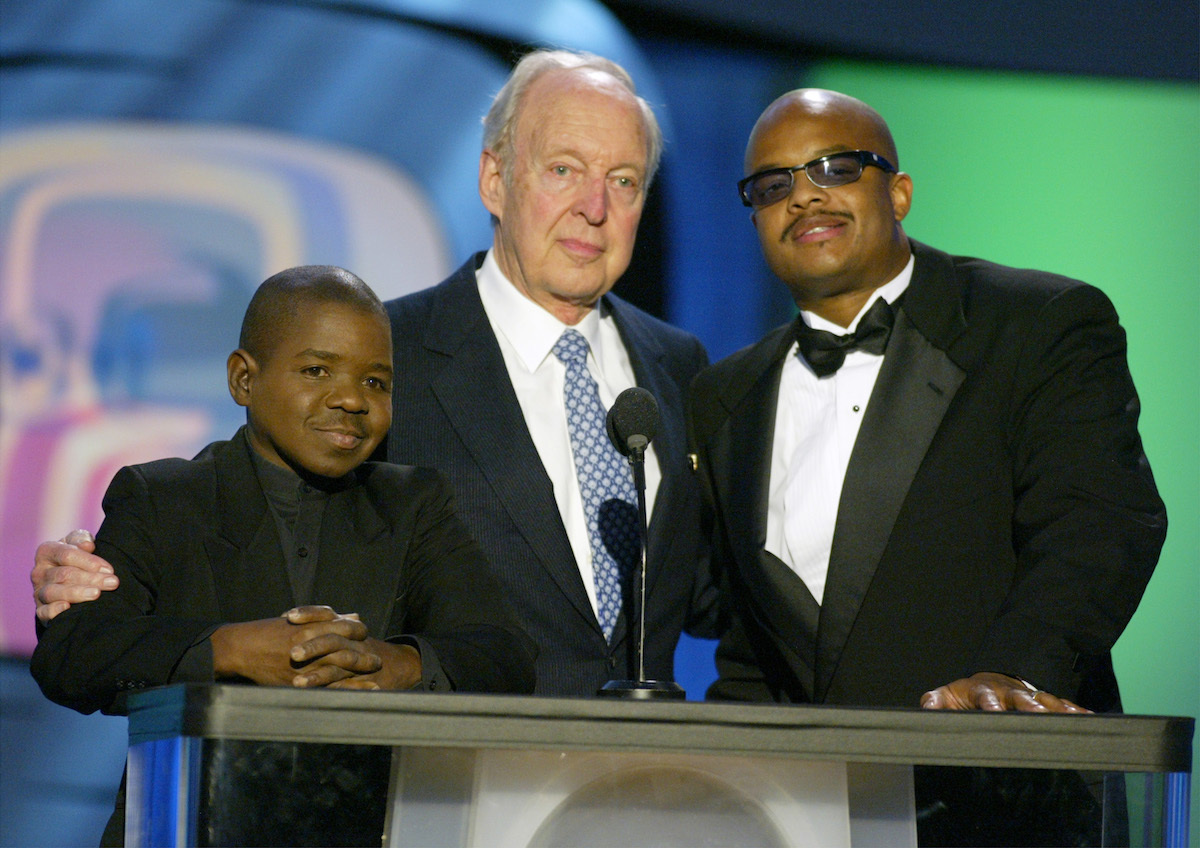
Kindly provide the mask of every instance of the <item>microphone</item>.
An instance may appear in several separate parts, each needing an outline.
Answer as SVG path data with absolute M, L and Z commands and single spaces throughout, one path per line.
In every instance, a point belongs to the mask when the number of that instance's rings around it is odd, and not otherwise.
M 649 391 L 636 386 L 625 390 L 616 399 L 606 418 L 607 434 L 617 450 L 629 460 L 637 493 L 641 553 L 637 578 L 637 629 L 635 647 L 637 680 L 611 680 L 599 690 L 598 695 L 644 700 L 659 699 L 685 699 L 686 693 L 675 681 L 651 681 L 646 679 L 644 666 L 647 536 L 646 486 L 644 464 L 645 450 L 658 431 L 659 415 L 657 400 Z
M 643 451 L 656 434 L 659 420 L 658 406 L 655 397 L 648 391 L 636 386 L 625 390 L 620 394 L 607 414 L 606 423 L 609 438 L 620 453 L 628 457 L 636 450 Z

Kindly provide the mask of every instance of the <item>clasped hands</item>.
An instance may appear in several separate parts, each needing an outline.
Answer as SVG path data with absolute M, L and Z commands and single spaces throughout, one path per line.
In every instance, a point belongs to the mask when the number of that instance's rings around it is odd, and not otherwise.
M 366 627 L 355 614 L 340 614 L 326 606 L 302 606 L 287 611 L 281 617 L 222 625 L 210 637 L 213 649 L 214 676 L 218 679 L 243 678 L 264 685 L 288 685 L 301 688 L 323 687 L 357 689 L 404 689 L 415 685 L 421 678 L 420 658 L 417 650 L 407 645 L 397 645 L 368 637 Z
M 408 689 L 418 684 L 422 676 L 421 654 L 411 645 L 398 645 L 369 637 L 367 628 L 354 613 L 340 614 L 326 606 L 302 606 L 286 611 L 281 617 L 222 625 L 210 636 L 214 657 L 214 672 L 216 679 L 243 678 L 264 685 L 285 685 L 303 688 L 320 687 L 355 689 Z M 88 602 L 117 587 L 118 581 L 109 563 L 93 554 L 95 546 L 90 533 L 77 529 L 60 541 L 40 544 L 31 576 L 38 617 L 44 624 L 74 603 Z

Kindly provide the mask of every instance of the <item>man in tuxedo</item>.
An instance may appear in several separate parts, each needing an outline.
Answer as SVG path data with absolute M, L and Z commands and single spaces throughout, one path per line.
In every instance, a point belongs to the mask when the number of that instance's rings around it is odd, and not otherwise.
M 576 381 L 557 349 L 563 336 L 584 340 L 585 374 L 576 375 L 606 409 L 623 389 L 638 384 L 657 398 L 662 421 L 646 458 L 649 521 L 645 666 L 649 678 L 673 680 L 673 652 L 681 631 L 715 636 L 715 588 L 706 577 L 698 532 L 700 490 L 687 464 L 683 406 L 686 387 L 708 360 L 700 342 L 609 294 L 628 266 L 645 198 L 656 169 L 663 140 L 654 114 L 622 67 L 594 55 L 539 49 L 520 60 L 486 116 L 479 172 L 479 194 L 493 221 L 494 242 L 439 286 L 387 303 L 395 352 L 394 416 L 386 447 L 388 460 L 440 469 L 454 487 L 460 514 L 485 553 L 526 630 L 538 646 L 537 694 L 590 697 L 609 679 L 635 679 L 630 552 L 609 555 L 598 524 L 594 483 L 576 468 L 588 451 L 613 452 L 602 428 L 573 412 Z M 32 577 L 41 620 L 114 584 L 101 563 L 63 542 L 41 545 Z
M 800 311 L 796 320 L 700 374 L 690 399 L 691 442 L 711 510 L 715 563 L 733 605 L 735 624 L 721 639 L 713 698 L 804 703 L 966 709 L 1076 712 L 1120 709 L 1109 652 L 1142 596 L 1164 539 L 1166 520 L 1137 432 L 1138 402 L 1126 363 L 1124 331 L 1104 294 L 1078 281 L 946 254 L 907 238 L 901 225 L 912 200 L 912 178 L 899 170 L 895 145 L 883 119 L 866 104 L 836 92 L 800 89 L 769 105 L 750 134 L 740 188 L 770 268 L 789 288 Z M 974 838 L 954 830 L 946 840 Z

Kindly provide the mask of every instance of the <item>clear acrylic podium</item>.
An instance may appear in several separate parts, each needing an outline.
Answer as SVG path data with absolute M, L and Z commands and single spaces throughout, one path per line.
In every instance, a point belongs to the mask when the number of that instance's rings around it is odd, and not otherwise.
M 980 766 L 1004 769 L 1069 769 L 1122 777 L 1127 795 L 1131 844 L 1187 846 L 1193 718 L 962 713 L 822 707 L 291 689 L 228 685 L 185 685 L 143 692 L 130 696 L 126 836 L 128 846 L 355 844 L 394 846 L 470 846 L 649 845 L 832 846 L 915 845 L 913 766 Z

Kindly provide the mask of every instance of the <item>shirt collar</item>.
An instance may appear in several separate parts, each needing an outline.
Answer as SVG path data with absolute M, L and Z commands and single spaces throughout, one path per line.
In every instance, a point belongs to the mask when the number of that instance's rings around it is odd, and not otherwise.
M 844 328 L 806 310 L 801 311 L 805 321 L 812 328 L 831 332 L 837 335 L 841 335 L 854 332 L 860 319 L 878 298 L 883 298 L 888 304 L 894 304 L 910 284 L 916 258 L 911 254 L 905 266 L 897 276 L 873 292 L 849 326 Z
M 531 372 L 535 371 L 550 354 L 554 345 L 565 329 L 574 328 L 586 337 L 596 363 L 602 361 L 602 337 L 600 331 L 601 312 L 604 306 L 592 310 L 576 325 L 565 325 L 549 312 L 522 294 L 503 273 L 489 250 L 482 265 L 476 272 L 479 294 L 489 320 L 496 332 L 503 335 L 524 366 Z

